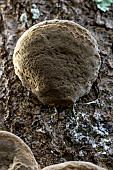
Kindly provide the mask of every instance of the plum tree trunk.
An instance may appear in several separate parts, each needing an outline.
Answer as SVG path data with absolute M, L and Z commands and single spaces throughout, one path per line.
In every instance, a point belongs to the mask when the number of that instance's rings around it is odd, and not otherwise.
M 22 138 L 26 144 L 30 147 L 36 159 L 42 168 L 48 165 L 68 161 L 75 161 L 79 160 L 84 161 L 89 161 L 96 164 L 111 170 L 113 169 L 113 58 L 112 49 L 113 27 L 112 15 L 113 5 L 108 12 L 104 13 L 97 9 L 93 2 L 86 0 L 71 1 L 65 0 L 60 1 L 56 0 L 30 0 L 22 0 L 18 1 L 10 0 L 1 0 L 0 3 L 0 130 L 6 130 L 15 134 Z M 37 97 L 29 90 L 22 86 L 21 82 L 15 74 L 12 59 L 14 48 L 19 37 L 31 26 L 41 21 L 55 18 L 72 20 L 89 30 L 97 40 L 99 46 L 101 59 L 101 66 L 97 80 L 93 84 L 90 93 L 81 98 L 73 107 L 51 107 L 44 105 L 38 101 Z M 35 15 L 31 9 L 37 9 Z M 40 13 L 38 17 L 38 9 Z

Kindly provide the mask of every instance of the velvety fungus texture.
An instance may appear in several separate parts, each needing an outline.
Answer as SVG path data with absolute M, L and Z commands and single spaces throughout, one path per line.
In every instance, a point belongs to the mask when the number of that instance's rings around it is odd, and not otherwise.
M 89 162 L 79 161 L 70 161 L 68 162 L 62 163 L 54 165 L 51 165 L 44 168 L 41 170 L 106 170 L 108 169 L 102 168 L 94 164 Z
M 15 71 L 25 87 L 30 88 L 32 92 L 36 94 L 39 100 L 45 104 L 52 105 L 70 105 L 77 101 L 81 97 L 85 94 L 89 92 L 92 85 L 95 80 L 96 80 L 100 66 L 100 60 L 98 47 L 97 43 L 95 39 L 88 30 L 77 24 L 71 21 L 65 20 L 48 20 L 50 21 L 45 21 L 35 25 L 30 28 L 22 35 L 18 41 L 14 51 L 13 60 Z
M 0 170 L 38 170 L 38 165 L 30 148 L 23 142 L 24 141 L 15 135 L 9 132 L 4 131 L 0 131 Z

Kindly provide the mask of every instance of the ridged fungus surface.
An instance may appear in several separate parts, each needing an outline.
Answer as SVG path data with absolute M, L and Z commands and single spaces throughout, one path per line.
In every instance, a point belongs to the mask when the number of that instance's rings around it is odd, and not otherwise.
M 40 166 L 38 164 L 35 159 L 33 154 L 29 147 L 18 137 L 15 135 L 9 132 L 4 131 L 0 131 L 0 169 L 3 170 L 41 170 Z M 94 164 L 89 162 L 79 161 L 68 161 L 70 162 L 66 162 L 58 164 L 48 166 L 42 169 L 43 170 L 106 170 L 108 169 L 102 168 Z
M 70 161 L 68 162 L 62 163 L 54 165 L 51 165 L 44 168 L 41 170 L 106 170 L 108 169 L 102 168 L 94 164 L 89 162 L 79 161 Z
M 9 132 L 4 131 L 0 131 L 0 170 L 38 170 L 38 165 L 30 148 L 23 142 L 24 141 L 15 135 Z
M 88 30 L 77 24 L 71 21 L 65 20 L 48 20 L 50 21 L 45 21 L 35 25 L 28 29 L 20 38 L 17 43 L 16 47 L 14 51 L 13 60 L 15 71 L 24 86 L 31 89 L 33 93 L 35 93 L 40 101 L 45 104 L 52 105 L 70 105 L 77 101 L 81 97 L 85 94 L 89 92 L 93 82 L 96 80 L 100 66 L 100 60 L 98 47 L 97 43 L 95 39 Z

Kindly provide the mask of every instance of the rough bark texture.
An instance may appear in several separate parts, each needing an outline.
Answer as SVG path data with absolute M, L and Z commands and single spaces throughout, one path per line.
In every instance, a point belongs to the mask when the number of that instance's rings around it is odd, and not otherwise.
M 48 165 L 68 161 L 75 161 L 79 160 L 84 161 L 88 161 L 107 168 L 111 170 L 113 169 L 113 58 L 112 49 L 113 27 L 113 20 L 112 22 L 113 14 L 113 5 L 108 12 L 104 13 L 97 9 L 93 2 L 88 0 L 67 0 L 63 1 L 53 0 L 30 0 L 32 1 L 24 0 L 17 1 L 5 0 L 1 0 L 0 3 L 0 74 L 1 77 L 0 82 L 0 130 L 6 130 L 15 134 L 22 138 L 25 142 L 30 147 L 34 154 L 36 159 L 42 168 Z M 72 20 L 89 30 L 97 40 L 100 48 L 101 64 L 99 75 L 92 87 L 89 94 L 78 100 L 74 108 L 57 108 L 45 106 L 39 102 L 35 95 L 34 96 L 30 90 L 28 90 L 22 86 L 21 82 L 15 74 L 12 59 L 15 45 L 18 39 L 23 33 L 26 30 L 33 25 L 47 19 L 56 19 L 54 18 Z M 38 19 L 33 19 L 33 13 L 31 11 L 32 3 L 35 3 L 40 12 L 40 15 Z M 24 12 L 28 15 L 27 22 L 21 22 L 20 18 Z

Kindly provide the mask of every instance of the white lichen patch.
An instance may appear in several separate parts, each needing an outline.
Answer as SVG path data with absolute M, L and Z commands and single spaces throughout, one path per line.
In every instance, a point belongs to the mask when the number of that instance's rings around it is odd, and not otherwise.
M 3 72 L 1 68 L 0 69 L 0 80 L 2 76 L 2 74 Z
M 20 20 L 22 23 L 27 23 L 28 21 L 28 17 L 26 12 L 22 14 L 21 13 Z
M 0 79 L 1 79 L 3 72 L 3 66 L 1 61 L 0 66 Z
M 8 43 L 12 43 L 13 41 L 13 35 L 9 34 L 7 36 L 7 41 Z
M 37 4 L 32 4 L 31 8 L 32 18 L 33 19 L 35 20 L 39 18 L 40 14 L 40 12 L 37 6 L 35 5 Z
M 108 156 L 111 149 L 111 147 L 113 143 L 112 139 L 110 137 L 109 130 L 106 126 L 104 122 L 104 120 L 102 116 L 99 111 L 100 110 L 96 110 L 94 114 L 92 116 L 87 113 L 79 112 L 74 113 L 75 116 L 71 118 L 69 122 L 67 124 L 67 130 L 68 128 L 72 136 L 72 139 L 73 143 L 79 143 L 83 145 L 90 145 L 95 152 L 95 156 L 99 156 L 104 155 Z M 83 156 L 83 154 L 82 149 L 79 153 L 79 156 Z

